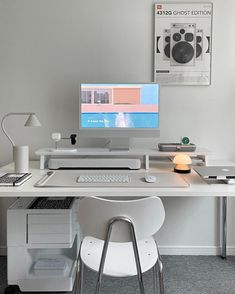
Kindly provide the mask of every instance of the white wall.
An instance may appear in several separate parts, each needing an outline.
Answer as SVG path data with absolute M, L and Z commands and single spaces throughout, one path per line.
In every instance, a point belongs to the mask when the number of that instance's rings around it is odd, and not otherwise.
M 0 117 L 10 111 L 36 111 L 44 127 L 37 129 L 24 129 L 22 120 L 17 118 L 7 121 L 7 127 L 17 143 L 29 143 L 31 150 L 31 157 L 34 157 L 34 150 L 51 145 L 50 134 L 54 131 L 59 131 L 66 135 L 77 131 L 78 86 L 80 82 L 152 82 L 153 70 L 153 1 L 147 0 L 98 0 L 0 0 Z M 212 85 L 207 87 L 201 86 L 182 86 L 176 87 L 166 86 L 161 88 L 161 137 L 158 141 L 167 142 L 178 141 L 181 135 L 188 135 L 196 145 L 211 149 L 220 157 L 235 160 L 235 125 L 234 121 L 235 103 L 235 90 L 234 33 L 235 21 L 234 16 L 235 4 L 234 0 L 214 0 L 213 36 Z M 208 246 L 213 249 L 218 243 L 218 237 L 216 216 L 218 208 L 217 200 L 207 198 L 199 199 L 174 198 L 176 199 L 164 199 L 167 215 L 166 222 L 159 235 L 161 246 Z M 10 144 L 0 132 L 0 164 L 3 165 L 12 160 Z M 235 246 L 235 232 L 232 226 L 235 220 L 232 214 L 235 204 L 232 199 L 229 203 L 229 213 L 228 246 Z M 0 246 L 5 244 L 5 210 L 11 200 L 4 200 L 0 201 L 1 209 L 1 219 Z M 156 139 L 146 141 L 152 145 L 157 143 Z

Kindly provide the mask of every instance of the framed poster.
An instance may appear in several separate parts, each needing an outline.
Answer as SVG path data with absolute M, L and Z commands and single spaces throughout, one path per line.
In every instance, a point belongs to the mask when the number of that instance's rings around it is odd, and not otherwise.
M 212 37 L 212 3 L 186 3 L 179 3 L 161 2 L 154 5 L 155 24 L 154 45 L 155 43 L 154 54 L 154 80 L 160 84 L 169 85 L 210 85 L 211 81 L 211 59 Z

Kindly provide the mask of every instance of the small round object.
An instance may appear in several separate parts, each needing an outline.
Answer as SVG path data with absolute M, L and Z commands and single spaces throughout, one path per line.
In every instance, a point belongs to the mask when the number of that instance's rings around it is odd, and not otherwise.
M 169 43 L 170 41 L 170 36 L 166 36 L 165 38 L 165 42 Z
M 202 46 L 201 48 L 200 44 L 197 43 L 196 46 L 196 58 L 200 56 L 202 53 Z
M 202 41 L 202 37 L 201 36 L 197 36 L 196 39 L 197 44 L 198 43 Z
M 183 34 L 185 33 L 185 29 L 180 29 L 180 33 Z
M 176 43 L 173 48 L 171 54 L 174 60 L 179 63 L 181 64 L 185 64 L 189 62 L 193 59 L 194 55 L 194 50 L 193 46 L 189 43 L 184 41 L 179 41 L 181 42 Z
M 170 43 L 169 43 L 165 46 L 164 51 L 165 55 L 169 58 L 170 58 Z
M 190 42 L 192 42 L 194 38 L 194 35 L 191 33 L 186 33 L 185 36 L 185 41 Z
M 156 176 L 150 175 L 146 175 L 145 177 L 145 181 L 148 183 L 155 183 L 156 181 Z
M 176 43 L 177 42 L 181 40 L 181 35 L 179 33 L 175 33 L 174 35 L 173 33 L 173 39 Z
M 182 137 L 181 142 L 181 144 L 186 145 L 188 145 L 190 143 L 190 139 L 187 137 Z

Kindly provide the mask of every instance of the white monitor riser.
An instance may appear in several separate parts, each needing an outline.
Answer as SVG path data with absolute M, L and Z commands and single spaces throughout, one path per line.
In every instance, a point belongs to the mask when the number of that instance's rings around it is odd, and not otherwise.
M 153 148 L 151 149 L 143 149 L 133 148 L 127 151 L 125 150 L 111 150 L 108 148 L 79 148 L 75 151 L 71 152 L 66 150 L 66 151 L 57 152 L 51 151 L 51 148 L 44 148 L 38 150 L 34 153 L 40 157 L 40 169 L 44 169 L 48 167 L 48 160 L 53 157 L 60 158 L 58 157 L 65 158 L 89 158 L 94 157 L 105 158 L 109 157 L 110 158 L 121 158 L 121 160 L 125 158 L 144 158 L 144 168 L 149 170 L 149 157 L 173 157 L 180 152 L 163 152 Z M 183 152 L 191 157 L 193 157 L 202 160 L 205 165 L 207 165 L 208 156 L 212 153 L 205 149 L 196 148 L 198 149 L 193 152 Z

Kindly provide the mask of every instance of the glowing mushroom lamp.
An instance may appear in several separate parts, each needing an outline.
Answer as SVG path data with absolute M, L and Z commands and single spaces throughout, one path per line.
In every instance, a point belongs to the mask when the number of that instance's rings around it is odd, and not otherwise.
M 173 161 L 174 165 L 175 163 L 174 172 L 179 173 L 190 173 L 191 171 L 191 165 L 192 161 L 190 157 L 188 155 L 184 154 L 178 154 L 174 157 Z

